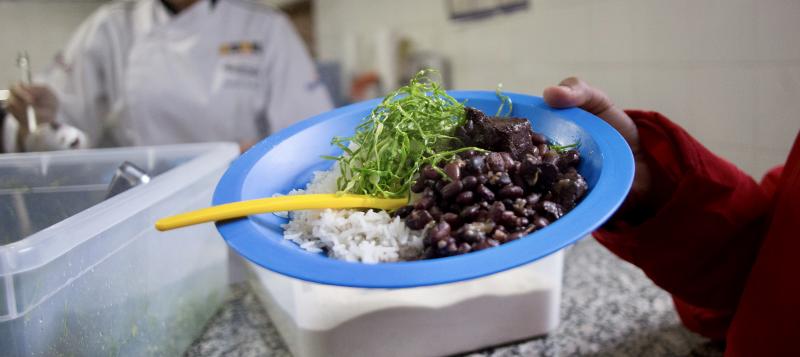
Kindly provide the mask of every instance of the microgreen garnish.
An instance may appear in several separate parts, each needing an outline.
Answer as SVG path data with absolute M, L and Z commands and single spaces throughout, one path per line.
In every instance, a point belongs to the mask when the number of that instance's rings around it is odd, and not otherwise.
M 505 116 L 510 117 L 513 109 L 513 104 L 510 98 L 506 95 L 502 93 L 502 83 L 499 83 L 496 89 L 496 95 L 501 102 L 496 114 L 495 115 L 496 117 L 500 117 L 504 107 L 507 102 L 508 105 L 508 110 Z
M 408 84 L 387 95 L 383 100 L 356 128 L 356 133 L 350 137 L 334 137 L 331 142 L 343 150 L 343 154 L 337 158 L 342 175 L 337 181 L 338 189 L 343 192 L 390 198 L 407 197 L 416 174 L 423 165 L 430 164 L 434 166 L 443 160 L 451 160 L 458 152 L 481 149 L 468 147 L 452 149 L 452 144 L 458 143 L 452 132 L 466 120 L 464 105 L 446 93 L 437 82 L 430 78 L 431 70 L 423 70 L 416 74 Z
M 566 145 L 555 145 L 557 144 L 552 145 L 548 145 L 549 149 L 552 150 L 556 151 L 557 153 L 561 154 L 571 149 L 576 149 L 580 147 L 580 141 L 577 142 L 572 144 Z

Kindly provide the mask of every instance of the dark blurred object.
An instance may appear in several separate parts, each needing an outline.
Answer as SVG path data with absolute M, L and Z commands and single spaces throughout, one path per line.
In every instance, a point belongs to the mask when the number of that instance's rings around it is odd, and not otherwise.
M 443 55 L 438 53 L 426 51 L 422 51 L 418 52 L 413 52 L 409 54 L 403 66 L 403 71 L 401 81 L 401 83 L 406 83 L 418 72 L 425 69 L 433 69 L 437 71 L 439 76 L 440 76 L 439 81 L 444 88 L 447 89 L 451 88 L 452 83 L 451 78 L 450 61 Z
M 400 83 L 408 83 L 419 71 L 427 69 L 432 69 L 437 71 L 438 80 L 445 89 L 450 89 L 452 84 L 451 77 L 450 62 L 444 55 L 435 52 L 418 49 L 413 42 L 408 38 L 404 38 L 399 41 L 398 48 L 398 58 L 400 70 Z
M 4 109 L 5 102 L 1 101 L 0 102 L 0 133 L 4 132 L 3 131 L 2 128 L 4 128 L 4 123 L 6 116 L 6 112 Z M 4 152 L 5 145 L 4 144 L 4 135 L 0 135 L 0 153 Z
M 378 97 L 381 92 L 381 83 L 379 74 L 373 71 L 368 71 L 357 75 L 353 78 L 350 90 L 350 100 L 354 102 L 365 100 Z
M 131 188 L 139 185 L 149 183 L 150 178 L 145 171 L 133 164 L 125 160 L 116 171 L 114 176 L 109 186 L 108 194 L 107 194 L 106 199 L 110 198 Z
M 327 88 L 335 107 L 339 107 L 348 103 L 343 92 L 342 73 L 341 66 L 338 62 L 328 61 L 326 62 L 317 62 L 317 69 L 319 78 Z
M 313 21 L 313 3 L 309 0 L 293 1 L 279 7 L 279 9 L 285 13 L 293 24 L 296 30 L 305 44 L 312 58 L 316 58 L 315 47 L 315 43 Z
M 524 10 L 529 8 L 529 0 L 486 0 L 482 1 L 466 0 L 448 0 L 447 4 L 451 20 L 474 20 L 487 18 L 502 13 L 510 13 L 516 11 Z

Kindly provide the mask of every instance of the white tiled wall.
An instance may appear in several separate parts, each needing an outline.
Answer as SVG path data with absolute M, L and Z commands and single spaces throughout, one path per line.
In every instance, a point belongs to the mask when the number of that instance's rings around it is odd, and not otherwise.
M 758 178 L 770 167 L 783 161 L 800 127 L 800 0 L 531 0 L 532 6 L 526 11 L 477 21 L 455 23 L 448 20 L 445 0 L 315 0 L 318 54 L 325 59 L 342 61 L 345 38 L 351 35 L 366 43 L 377 30 L 387 29 L 411 38 L 418 47 L 443 53 L 452 60 L 454 87 L 461 89 L 492 89 L 501 81 L 507 90 L 538 94 L 546 87 L 569 75 L 577 75 L 604 89 L 623 107 L 658 110 L 682 125 L 710 148 Z
M 64 45 L 66 41 L 84 19 L 101 4 L 109 1 L 91 0 L 0 0 L 0 88 L 5 88 L 9 83 L 19 80 L 20 75 L 16 65 L 16 59 L 19 51 L 28 51 L 34 69 L 40 69 L 50 64 L 54 56 Z

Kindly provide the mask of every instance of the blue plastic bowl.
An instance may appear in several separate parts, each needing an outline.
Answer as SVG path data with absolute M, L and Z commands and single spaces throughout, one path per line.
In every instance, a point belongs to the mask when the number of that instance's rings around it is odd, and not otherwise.
M 267 269 L 292 277 L 317 283 L 366 288 L 401 288 L 448 283 L 480 277 L 510 269 L 537 260 L 572 244 L 597 228 L 619 207 L 631 186 L 634 173 L 633 157 L 627 143 L 614 129 L 600 119 L 580 109 L 553 110 L 538 97 L 509 93 L 513 106 L 512 116 L 529 118 L 534 129 L 560 144 L 580 142 L 581 163 L 578 169 L 590 186 L 589 192 L 575 208 L 556 222 L 521 239 L 493 248 L 458 256 L 420 261 L 374 264 L 352 263 L 329 258 L 324 255 L 306 252 L 294 243 L 284 239 L 282 226 L 287 220 L 272 214 L 263 214 L 235 220 L 217 223 L 217 228 L 230 247 L 249 260 Z M 217 185 L 213 200 L 215 205 L 244 200 L 271 196 L 276 193 L 284 194 L 295 188 L 304 188 L 311 178 L 314 171 L 328 169 L 333 162 L 322 159 L 321 155 L 337 155 L 341 152 L 329 144 L 332 136 L 350 136 L 357 125 L 381 100 L 375 99 L 343 107 L 308 119 L 266 138 L 244 154 L 233 163 Z M 493 91 L 451 91 L 452 96 L 489 114 L 495 113 L 501 103 Z

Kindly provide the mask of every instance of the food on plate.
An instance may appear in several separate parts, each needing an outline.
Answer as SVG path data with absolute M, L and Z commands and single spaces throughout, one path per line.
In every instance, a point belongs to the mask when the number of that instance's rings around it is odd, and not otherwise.
M 407 85 L 388 95 L 356 129 L 356 134 L 347 138 L 333 138 L 332 143 L 343 151 L 329 171 L 316 173 L 306 190 L 296 190 L 289 194 L 346 192 L 385 197 L 409 197 L 409 204 L 393 212 L 370 210 L 323 210 L 294 212 L 285 227 L 285 236 L 311 252 L 324 252 L 332 258 L 371 263 L 446 257 L 489 248 L 518 239 L 553 222 L 575 207 L 589 189 L 587 183 L 577 170 L 581 158 L 576 144 L 561 146 L 550 143 L 546 137 L 532 130 L 530 121 L 524 118 L 492 117 L 452 98 L 422 71 Z M 498 93 L 504 104 L 512 105 L 509 99 Z

